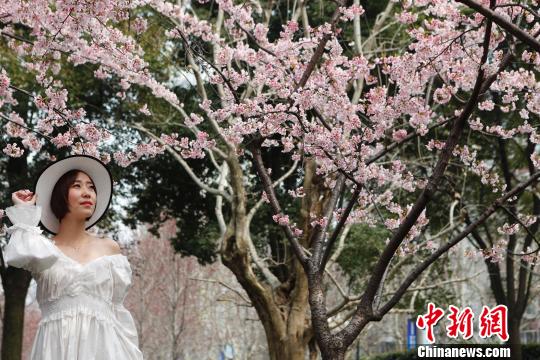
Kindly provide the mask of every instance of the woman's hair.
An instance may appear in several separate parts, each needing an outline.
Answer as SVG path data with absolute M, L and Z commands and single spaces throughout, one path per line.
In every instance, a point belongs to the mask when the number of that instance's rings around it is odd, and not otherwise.
M 50 204 L 52 212 L 56 216 L 59 221 L 69 212 L 68 200 L 69 194 L 69 190 L 75 181 L 79 172 L 84 173 L 83 171 L 76 169 L 69 171 L 62 175 L 56 183 L 53 189 L 51 196 Z

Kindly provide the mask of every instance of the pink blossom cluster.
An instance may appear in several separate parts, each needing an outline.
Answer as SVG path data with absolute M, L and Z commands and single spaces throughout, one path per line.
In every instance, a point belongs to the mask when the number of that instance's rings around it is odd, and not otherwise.
M 518 214 L 518 216 L 519 219 L 524 226 L 528 227 L 537 222 L 538 220 L 538 216 L 534 215 L 526 214 L 521 214 L 522 213 Z
M 499 175 L 489 164 L 487 160 L 477 160 L 477 151 L 471 151 L 467 145 L 463 146 L 457 146 L 453 151 L 453 155 L 457 157 L 466 165 L 468 170 L 480 177 L 481 183 L 492 187 L 492 192 L 503 192 L 506 188 L 506 184 L 500 179 Z
M 126 167 L 144 157 L 154 157 L 164 153 L 165 151 L 165 146 L 155 140 L 151 140 L 150 142 L 146 143 L 140 143 L 136 145 L 132 151 L 126 151 L 128 152 L 120 151 L 114 152 L 112 156 L 116 163 L 123 167 Z M 102 154 L 101 157 L 104 162 L 110 161 L 110 154 Z
M 410 24 L 416 22 L 418 18 L 418 14 L 409 12 L 407 11 L 403 11 L 396 15 L 396 18 L 400 23 L 405 24 Z
M 282 214 L 277 214 L 272 216 L 273 221 L 282 226 L 288 226 L 291 228 L 292 232 L 295 237 L 301 237 L 303 233 L 303 231 L 302 230 L 298 228 L 296 223 L 291 223 L 291 222 L 288 215 Z
M 56 147 L 60 148 L 73 145 L 73 136 L 69 131 L 65 133 L 60 133 L 53 138 L 51 140 Z
M 24 154 L 24 150 L 18 147 L 18 145 L 14 143 L 15 144 L 8 144 L 6 145 L 8 146 L 4 147 L 3 152 L 9 156 L 12 157 L 16 158 L 21 156 Z
M 426 226 L 429 222 L 429 219 L 427 218 L 424 210 L 413 227 L 411 229 L 407 235 L 403 244 L 400 250 L 401 255 L 407 254 L 420 246 L 418 242 L 412 243 L 410 242 L 415 238 L 420 235 L 422 228 Z M 386 205 L 386 209 L 392 213 L 398 215 L 398 218 L 392 217 L 387 217 L 384 222 L 384 226 L 390 230 L 394 230 L 398 228 L 410 211 L 413 205 L 408 205 L 405 209 L 395 202 L 391 202 Z
M 148 116 L 151 116 L 152 115 L 149 109 L 148 110 L 147 104 L 145 104 L 138 110 L 142 113 Z
M 0 108 L 6 105 L 11 104 L 16 105 L 17 103 L 16 99 L 13 96 L 13 90 L 9 86 L 11 82 L 6 70 L 0 67 Z
M 28 134 L 24 120 L 16 113 L 12 112 L 9 116 L 9 122 L 6 124 L 5 129 L 8 136 L 15 138 L 20 138 L 24 139 Z
M 187 158 L 205 158 L 205 149 L 211 149 L 215 146 L 216 142 L 215 140 L 209 138 L 209 134 L 203 131 L 197 133 L 195 140 L 191 140 L 187 137 L 183 137 L 178 140 L 178 134 L 174 133 L 170 135 L 163 134 L 161 138 L 165 143 L 175 149 L 180 153 L 182 157 Z
M 496 263 L 500 263 L 506 258 L 507 254 L 507 247 L 508 241 L 504 239 L 498 239 L 492 247 L 483 250 L 473 249 L 467 249 L 464 254 L 467 258 L 476 259 L 490 259 L 491 262 Z M 527 247 L 524 251 L 514 253 L 514 256 L 519 256 L 520 259 L 526 262 L 536 265 L 540 263 L 540 254 L 531 247 Z
M 540 263 L 540 256 L 537 251 L 535 251 L 530 247 L 527 248 L 527 249 L 520 254 L 520 258 L 524 261 L 532 264 L 537 265 Z
M 275 214 L 277 215 L 273 215 L 272 218 L 277 224 L 282 225 L 288 225 L 290 220 L 288 215 L 280 214 Z
M 360 16 L 365 13 L 365 11 L 362 6 L 353 4 L 355 5 L 353 5 L 348 7 L 340 7 L 340 11 L 342 15 L 341 19 L 345 21 L 350 21 L 354 19 L 355 17 Z
M 506 256 L 506 255 L 508 240 L 504 239 L 500 239 L 490 248 L 484 251 L 482 251 L 484 259 L 489 259 L 494 263 L 498 263 L 502 261 Z
M 57 2 L 52 7 L 48 0 L 30 2 L 8 1 L 0 4 L 1 22 L 5 33 L 17 36 L 14 24 L 22 24 L 33 29 L 31 43 L 9 40 L 8 44 L 21 58 L 29 59 L 20 63 L 29 70 L 36 73 L 36 80 L 43 88 L 43 92 L 34 97 L 35 105 L 43 112 L 34 128 L 43 135 L 49 135 L 63 127 L 70 126 L 70 131 L 60 131 L 54 135 L 52 142 L 59 147 L 72 146 L 78 136 L 93 144 L 87 145 L 90 153 L 99 154 L 97 147 L 101 141 L 106 141 L 108 137 L 107 132 L 101 131 L 93 124 L 76 124 L 85 118 L 83 109 L 70 110 L 67 103 L 68 92 L 61 82 L 53 78 L 61 69 L 61 59 L 66 59 L 75 65 L 90 63 L 99 64 L 96 77 L 105 78 L 114 75 L 118 77 L 125 92 L 133 83 L 150 88 L 156 97 L 160 97 L 174 105 L 179 104 L 176 95 L 165 86 L 154 79 L 148 70 L 148 64 L 142 59 L 143 51 L 133 38 L 116 28 L 114 25 L 125 20 L 131 9 L 146 5 L 148 1 L 97 1 L 89 3 Z M 9 78 L 3 68 L 0 73 L 0 108 L 6 104 L 14 104 Z M 22 137 L 24 146 L 35 151 L 40 150 L 39 142 L 44 141 L 29 133 L 28 138 Z M 135 32 L 140 33 L 146 30 L 146 20 L 139 18 L 134 23 Z M 8 124 L 8 131 L 14 132 L 14 126 Z M 78 150 L 86 151 L 84 146 L 80 145 Z
M 506 223 L 501 227 L 497 228 L 497 230 L 500 234 L 513 235 L 517 233 L 520 227 L 520 225 L 518 224 L 510 224 Z
M 310 224 L 312 227 L 318 226 L 322 228 L 325 228 L 328 222 L 328 221 L 327 217 L 319 217 L 312 216 L 312 220 Z

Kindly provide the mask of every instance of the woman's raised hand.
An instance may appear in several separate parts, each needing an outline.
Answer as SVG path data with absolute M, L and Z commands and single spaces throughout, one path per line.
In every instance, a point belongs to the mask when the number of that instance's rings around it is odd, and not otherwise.
M 12 200 L 15 205 L 22 204 L 35 205 L 37 196 L 29 190 L 25 189 L 26 190 L 20 190 L 13 193 L 12 194 Z

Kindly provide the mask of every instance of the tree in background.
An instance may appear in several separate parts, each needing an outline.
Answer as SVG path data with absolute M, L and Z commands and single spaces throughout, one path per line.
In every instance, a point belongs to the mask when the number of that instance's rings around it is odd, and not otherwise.
M 238 353 L 243 354 L 245 358 L 255 358 L 263 345 L 261 337 L 263 333 L 260 325 L 251 321 L 256 315 L 249 305 L 249 301 L 240 287 L 232 282 L 234 278 L 231 273 L 224 272 L 221 263 L 202 267 L 194 257 L 184 257 L 175 251 L 169 240 L 176 234 L 176 223 L 172 220 L 167 220 L 160 227 L 158 236 L 154 236 L 141 225 L 130 237 L 137 243 L 128 246 L 127 252 L 133 271 L 133 283 L 126 299 L 126 305 L 133 314 L 139 335 L 139 346 L 147 358 L 159 357 L 169 359 L 186 358 L 217 357 L 219 350 L 227 343 L 232 344 Z
M 529 261 L 528 257 L 537 255 L 540 244 L 537 238 L 539 222 L 537 220 L 540 215 L 540 200 L 537 190 L 520 194 L 501 207 L 502 211 L 481 226 L 472 231 L 469 240 L 477 249 L 476 258 L 483 259 L 489 276 L 490 289 L 497 304 L 505 305 L 508 309 L 508 323 L 509 341 L 512 351 L 516 358 L 522 358 L 520 327 L 525 310 L 531 299 L 531 289 L 536 261 Z M 513 138 L 511 137 L 497 138 L 487 135 L 482 135 L 482 148 L 474 151 L 498 154 L 491 166 L 495 168 L 506 187 L 511 188 L 519 179 L 519 174 L 533 174 L 539 169 L 531 159 L 535 151 L 535 144 L 528 139 Z M 449 192 L 456 194 L 456 209 L 468 225 L 472 223 L 470 213 L 483 204 L 486 200 L 495 198 L 494 194 L 476 186 L 468 186 L 469 180 L 466 174 L 461 174 L 450 181 Z M 511 114 L 504 116 L 499 112 L 499 119 L 493 119 L 495 124 L 514 121 Z M 520 225 L 511 228 L 503 223 L 510 224 L 516 222 Z M 467 168 L 459 169 L 466 173 Z M 492 114 L 486 116 L 491 118 Z
M 16 114 L 4 114 L 8 136 L 21 138 L 23 146 L 34 151 L 41 150 L 41 142 L 28 127 L 59 147 L 67 147 L 127 166 L 144 155 L 155 156 L 165 151 L 172 155 L 204 193 L 215 198 L 221 258 L 246 291 L 265 329 L 271 358 L 304 359 L 306 346 L 315 340 L 324 358 L 339 359 L 368 323 L 379 320 L 398 303 L 408 288 L 426 268 L 469 234 L 508 201 L 535 183 L 540 173 L 519 177 L 519 184 L 509 189 L 485 163 L 494 158 L 480 159 L 464 141 L 465 129 L 501 137 L 511 134 L 539 143 L 536 127 L 527 121 L 540 113 L 536 94 L 539 46 L 534 11 L 518 5 L 490 2 L 489 7 L 464 0 L 465 8 L 453 2 L 419 2 L 413 7 L 407 2 L 395 17 L 408 31 L 398 33 L 399 26 L 385 23 L 393 16 L 391 3 L 383 12 L 366 41 L 362 41 L 359 21 L 365 10 L 358 4 L 330 3 L 311 24 L 304 1 L 285 12 L 274 11 L 274 3 L 237 4 L 224 0 L 214 4 L 174 4 L 158 0 L 128 3 L 104 1 L 87 4 L 56 3 L 52 9 L 47 1 L 27 3 L 8 2 L 0 10 L 0 20 L 5 25 L 2 34 L 13 39 L 9 44 L 26 61 L 21 63 L 35 73 L 42 92 L 33 99 L 41 115 L 34 127 Z M 134 144 L 133 150 L 110 153 L 106 146 L 111 132 L 86 118 L 84 109 L 69 109 L 66 88 L 55 77 L 61 70 L 61 58 L 73 63 L 97 63 L 96 77 L 120 83 L 119 100 L 136 101 L 136 92 L 127 92 L 133 86 L 146 88 L 179 118 L 161 133 L 162 124 L 134 126 L 151 140 Z M 345 298 L 341 308 L 327 309 L 324 288 L 327 264 L 346 224 L 360 224 L 383 227 L 388 235 L 360 295 Z M 457 234 L 439 245 L 423 235 L 431 219 L 430 208 L 445 183 L 445 173 L 451 160 L 469 165 L 479 184 L 502 195 L 471 216 L 471 224 L 458 229 Z M 146 13 L 158 14 L 165 27 L 166 49 L 182 52 L 188 66 L 180 67 L 175 75 L 191 75 L 196 82 L 199 107 L 188 112 L 176 94 L 151 74 L 136 36 L 130 36 L 132 10 L 141 15 L 133 20 L 133 31 L 141 35 L 147 29 Z M 250 231 L 254 215 L 267 206 L 286 239 L 288 274 L 280 279 L 254 246 Z M 520 113 L 519 123 L 498 127 L 474 118 L 475 110 L 490 111 L 496 104 L 490 94 Z M 413 268 L 389 297 L 382 291 L 393 261 L 400 254 L 415 253 Z M 269 171 L 263 156 L 271 147 L 289 155 L 288 170 L 279 177 Z M 193 171 L 186 160 L 207 157 L 217 177 L 213 183 Z M 285 208 L 277 190 L 292 173 L 299 177 L 294 189 L 284 194 L 296 206 Z M 3 71 L 0 90 L 5 106 L 13 105 L 12 91 L 20 91 Z M 349 320 L 336 329 L 329 328 L 329 320 L 352 303 L 354 307 Z M 8 143 L 3 152 L 12 157 L 22 156 L 24 150 L 15 143 Z M 263 193 L 248 194 L 246 185 L 258 183 Z M 503 224 L 501 228 L 509 235 L 521 222 Z M 271 37 L 268 28 L 281 25 L 279 36 Z M 153 109 L 142 103 L 139 111 L 150 116 Z M 538 168 L 537 151 L 529 159 Z M 48 15 L 37 21 L 33 11 Z M 181 134 L 170 130 L 175 126 L 186 131 Z M 435 225 L 428 226 L 433 233 L 442 230 Z M 390 32 L 397 36 L 385 41 Z

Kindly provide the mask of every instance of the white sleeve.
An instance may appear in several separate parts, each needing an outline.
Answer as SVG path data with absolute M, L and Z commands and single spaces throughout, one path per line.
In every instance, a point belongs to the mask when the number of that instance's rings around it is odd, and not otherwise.
M 35 205 L 19 204 L 14 206 L 8 207 L 5 211 L 13 225 L 6 230 L 10 235 L 10 239 L 4 250 L 4 258 L 7 265 L 25 269 L 34 273 L 38 273 L 52 266 L 57 260 L 59 256 L 58 252 L 53 243 L 41 234 L 42 230 L 38 226 L 41 215 L 41 207 Z

